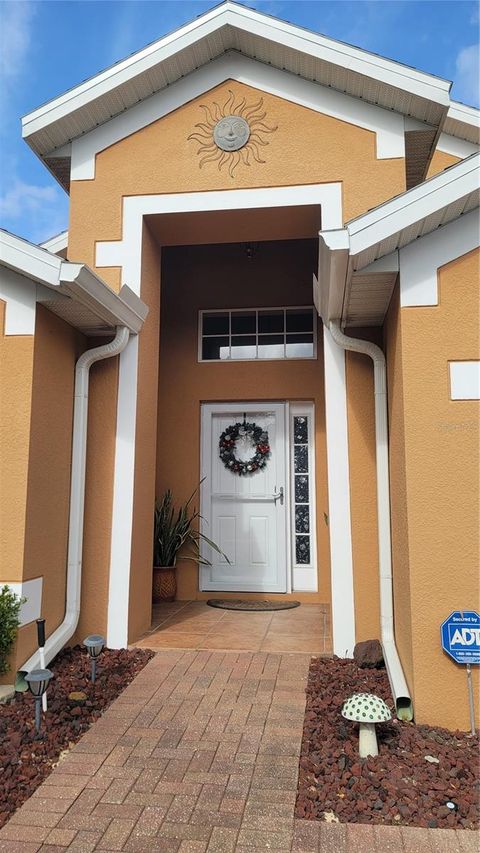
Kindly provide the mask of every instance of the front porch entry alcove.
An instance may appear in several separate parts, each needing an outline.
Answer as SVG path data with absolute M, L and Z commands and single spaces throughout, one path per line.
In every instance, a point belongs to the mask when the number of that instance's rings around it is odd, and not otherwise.
M 165 271 L 173 256 L 185 262 L 190 253 L 185 247 L 205 252 L 214 246 L 239 245 L 254 243 L 260 247 L 259 258 L 268 256 L 268 243 L 284 254 L 276 274 L 267 266 L 256 290 L 243 302 L 237 299 L 253 281 L 247 266 L 235 285 L 228 272 L 217 285 L 224 301 L 215 306 L 261 307 L 266 285 L 270 291 L 270 305 L 278 305 L 282 289 L 279 272 L 290 271 L 290 294 L 282 296 L 281 305 L 312 305 L 312 274 L 317 272 L 318 233 L 321 227 L 335 228 L 342 222 L 340 184 L 317 185 L 123 198 L 122 240 L 96 243 L 96 267 L 120 267 L 121 282 L 128 281 L 135 291 L 142 294 L 150 308 L 150 323 L 139 341 L 134 342 L 120 359 L 113 501 L 108 643 L 121 646 L 143 635 L 151 623 L 151 570 L 147 571 L 148 518 L 153 516 L 153 490 L 148 479 L 156 468 L 156 495 L 172 487 L 177 501 L 185 500 L 200 479 L 199 428 L 202 401 L 309 401 L 315 406 L 317 511 L 317 554 L 320 570 L 316 592 L 304 592 L 294 587 L 293 596 L 304 603 L 331 605 L 330 541 L 326 515 L 328 506 L 325 422 L 324 330 L 319 329 L 317 359 L 308 361 L 243 363 L 248 381 L 227 378 L 231 364 L 201 365 L 198 359 L 198 310 L 212 306 L 201 302 L 195 307 L 191 301 L 199 296 L 197 267 L 187 275 L 179 275 L 170 289 Z M 203 600 L 212 594 L 199 592 L 195 568 L 195 586 L 187 572 L 180 572 L 178 598 L 183 601 Z M 207 368 L 223 370 L 221 386 L 213 390 L 208 380 L 202 393 L 197 371 Z M 354 610 L 342 592 L 343 609 L 342 634 L 354 635 Z M 175 323 L 169 323 L 165 303 L 169 293 L 182 297 Z M 309 378 L 291 373 L 289 386 L 282 381 L 290 369 L 309 364 Z M 325 366 L 327 380 L 337 382 L 337 368 L 332 372 L 329 359 Z M 342 442 L 336 440 L 328 455 L 347 452 Z M 165 396 L 162 377 L 167 376 L 173 407 Z M 275 365 L 282 384 L 271 383 L 271 367 Z M 177 439 L 176 453 L 166 451 L 172 435 Z M 152 403 L 156 409 L 158 389 L 158 425 L 152 417 Z M 184 359 L 188 360 L 188 372 L 177 369 Z M 313 254 L 300 251 L 309 241 Z M 160 364 L 159 389 L 153 382 Z M 332 504 L 328 518 L 332 526 L 334 518 Z M 194 317 L 193 334 L 186 329 Z M 299 270 L 303 256 L 303 286 Z M 260 379 L 252 384 L 252 369 Z M 161 334 L 160 327 L 160 291 L 162 295 Z M 341 638 L 342 649 L 352 645 Z M 162 352 L 157 360 L 159 339 Z
M 311 491 L 318 491 L 318 504 L 324 511 L 327 505 L 323 381 L 322 336 L 317 334 L 317 318 L 314 314 L 315 336 L 314 358 L 288 360 L 239 358 L 203 360 L 199 335 L 199 312 L 279 308 L 285 306 L 312 306 L 312 276 L 318 265 L 318 233 L 321 223 L 319 206 L 308 205 L 299 207 L 212 212 L 147 217 L 147 225 L 161 248 L 161 285 L 157 460 L 157 497 L 170 487 L 178 503 L 187 498 L 201 477 L 212 475 L 211 469 L 200 456 L 202 410 L 210 406 L 230 409 L 247 410 L 251 421 L 256 410 L 282 408 L 299 399 L 312 407 L 312 445 L 315 449 Z M 321 512 L 322 526 L 312 516 L 310 532 L 315 563 L 315 580 L 295 585 L 293 581 L 290 531 L 283 547 L 288 573 L 288 586 L 256 586 L 251 579 L 238 587 L 246 597 L 269 598 L 278 594 L 304 600 L 298 613 L 229 614 L 206 607 L 200 600 L 228 595 L 229 586 L 203 586 L 196 565 L 180 559 L 177 571 L 178 591 L 175 610 L 156 608 L 151 626 L 161 623 L 156 642 L 171 645 L 243 648 L 277 647 L 323 653 L 330 651 L 329 604 L 329 551 L 328 532 Z M 206 533 L 216 539 L 215 531 L 206 527 Z M 290 487 L 284 483 L 290 504 Z M 201 513 L 210 515 L 203 504 Z

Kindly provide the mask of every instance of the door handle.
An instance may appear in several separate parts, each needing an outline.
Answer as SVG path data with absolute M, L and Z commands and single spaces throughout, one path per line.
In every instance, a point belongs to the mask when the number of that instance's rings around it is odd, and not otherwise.
M 280 500 L 280 504 L 283 505 L 284 501 L 284 488 L 280 487 L 278 493 L 274 492 L 273 497 L 274 502 L 276 505 L 277 500 Z

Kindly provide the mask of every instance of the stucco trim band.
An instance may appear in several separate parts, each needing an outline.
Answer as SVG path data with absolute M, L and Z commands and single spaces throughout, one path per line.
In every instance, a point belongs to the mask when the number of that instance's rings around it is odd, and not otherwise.
M 409 307 L 433 306 L 438 304 L 438 268 L 480 246 L 480 223 L 479 208 L 469 213 L 407 246 L 400 250 L 400 303 L 402 308 Z

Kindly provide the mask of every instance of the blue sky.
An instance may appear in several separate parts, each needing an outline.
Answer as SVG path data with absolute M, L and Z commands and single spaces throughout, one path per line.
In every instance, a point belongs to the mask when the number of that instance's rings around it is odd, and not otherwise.
M 0 226 L 38 243 L 68 226 L 68 197 L 21 139 L 20 117 L 38 106 L 202 13 L 215 4 L 207 0 L 145 1 L 94 0 L 26 2 L 19 0 L 0 1 Z M 339 0 L 258 0 L 245 4 L 267 13 L 454 81 L 452 97 L 475 106 L 479 105 L 478 68 L 479 4 L 468 0 L 358 0 L 354 2 Z

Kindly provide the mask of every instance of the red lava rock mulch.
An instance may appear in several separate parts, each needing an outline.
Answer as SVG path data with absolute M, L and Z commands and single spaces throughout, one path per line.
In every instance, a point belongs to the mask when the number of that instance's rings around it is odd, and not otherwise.
M 393 720 L 376 726 L 379 749 L 379 756 L 360 759 L 358 752 L 358 724 L 345 721 L 340 712 L 344 701 L 355 692 L 371 692 L 383 698 L 393 712 L 393 704 L 386 670 L 360 669 L 352 660 L 334 659 L 313 659 L 310 666 L 296 808 L 296 818 L 379 824 L 405 825 L 421 827 L 476 828 L 479 822 L 479 738 L 443 729 Z M 450 800 L 457 808 L 453 811 L 445 805 Z M 425 755 L 437 759 L 439 763 L 426 761 Z
M 42 739 L 37 739 L 34 724 L 34 701 L 31 693 L 19 693 L 8 703 L 0 706 L 0 828 L 11 815 L 35 790 L 50 773 L 61 752 L 71 747 L 132 680 L 153 655 L 153 651 L 140 649 L 104 650 L 97 664 L 97 679 L 94 685 L 90 681 L 90 658 L 80 646 L 62 651 L 49 666 L 54 674 L 48 689 L 48 711 L 42 718 Z M 83 705 L 70 701 L 67 696 L 74 691 L 83 691 L 87 698 Z

